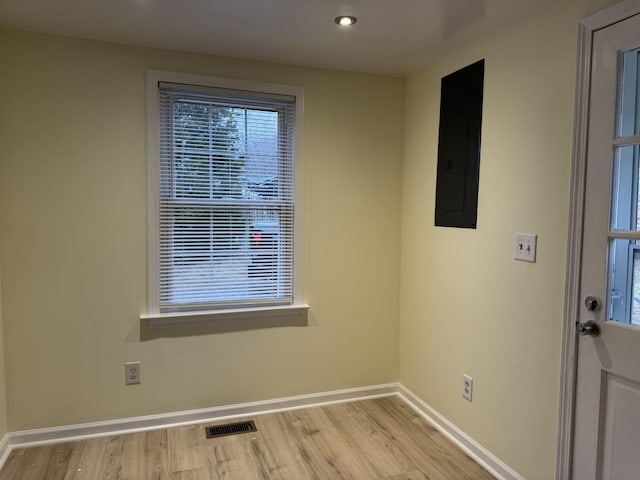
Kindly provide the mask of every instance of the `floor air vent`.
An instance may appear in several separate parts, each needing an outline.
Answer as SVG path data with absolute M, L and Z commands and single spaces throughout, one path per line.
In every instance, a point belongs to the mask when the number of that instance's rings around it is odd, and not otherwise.
M 244 433 L 253 432 L 257 431 L 254 421 L 245 421 L 247 422 L 242 422 L 222 425 L 206 427 L 206 438 L 213 438 Z

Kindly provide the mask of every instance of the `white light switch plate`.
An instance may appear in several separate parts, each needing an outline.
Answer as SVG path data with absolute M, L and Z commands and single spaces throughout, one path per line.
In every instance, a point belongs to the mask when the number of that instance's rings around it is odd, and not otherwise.
M 536 262 L 536 253 L 537 235 L 535 234 L 516 233 L 515 236 L 514 259 L 531 262 Z

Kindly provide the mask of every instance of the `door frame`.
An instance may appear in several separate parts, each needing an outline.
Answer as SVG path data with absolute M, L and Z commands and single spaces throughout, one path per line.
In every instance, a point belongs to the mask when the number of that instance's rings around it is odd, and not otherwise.
M 578 350 L 578 340 L 575 330 L 575 323 L 579 316 L 580 297 L 579 299 L 580 286 L 585 188 L 589 102 L 591 79 L 591 63 L 593 44 L 593 34 L 597 31 L 640 13 L 640 0 L 625 0 L 579 21 L 577 55 L 572 170 L 565 295 L 563 330 L 561 376 L 559 412 L 556 475 L 557 480 L 569 480 L 571 476 L 571 469 L 573 454 L 572 447 L 576 393 L 576 381 Z

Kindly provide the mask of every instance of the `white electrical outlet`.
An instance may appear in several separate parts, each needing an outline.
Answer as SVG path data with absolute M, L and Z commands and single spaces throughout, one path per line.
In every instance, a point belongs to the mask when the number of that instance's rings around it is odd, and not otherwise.
M 535 234 L 515 233 L 514 258 L 517 260 L 532 262 L 536 262 L 536 253 L 537 235 Z
M 462 393 L 463 398 L 464 398 L 470 402 L 472 401 L 473 385 L 473 378 L 466 374 L 463 374 L 463 395 Z
M 125 363 L 125 385 L 141 384 L 140 370 L 141 362 L 129 362 Z

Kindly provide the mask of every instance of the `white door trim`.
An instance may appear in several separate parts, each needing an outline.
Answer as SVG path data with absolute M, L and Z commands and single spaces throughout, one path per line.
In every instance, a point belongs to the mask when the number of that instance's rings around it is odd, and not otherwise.
M 640 0 L 626 0 L 581 20 L 578 25 L 578 37 L 575 104 L 572 171 L 566 279 L 560 396 L 556 476 L 557 480 L 571 480 L 573 423 L 574 415 L 577 360 L 577 337 L 575 333 L 575 322 L 579 314 L 579 301 L 585 192 L 587 141 L 592 47 L 592 41 L 594 32 L 640 13 Z

